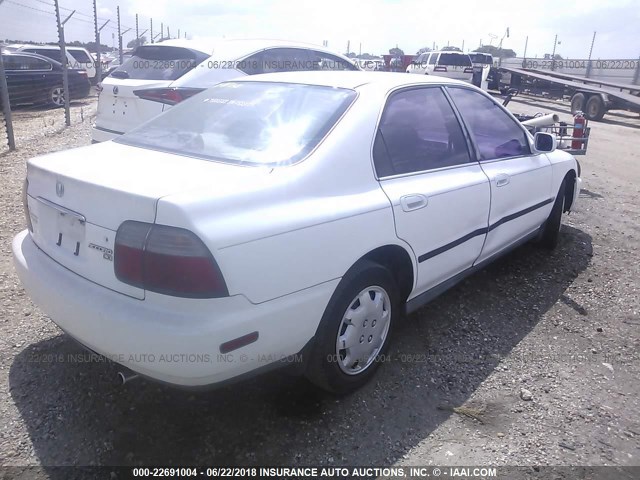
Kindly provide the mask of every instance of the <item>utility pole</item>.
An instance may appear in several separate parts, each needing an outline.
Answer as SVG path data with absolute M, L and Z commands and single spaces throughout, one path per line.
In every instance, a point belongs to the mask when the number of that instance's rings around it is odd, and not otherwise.
M 164 38 L 164 27 L 162 22 L 161 21 L 160 36 L 160 40 L 161 42 Z
M 110 20 L 107 20 L 102 26 L 98 28 L 97 17 L 97 13 L 96 0 L 93 0 L 94 18 L 95 39 L 96 43 L 96 82 L 100 82 L 102 79 L 101 49 L 100 33 L 104 27 L 108 24 Z
M 554 42 L 552 55 L 551 70 L 554 71 L 555 69 L 555 54 L 557 42 L 557 33 L 555 36 Z
M 65 117 L 65 122 L 66 126 L 71 126 L 70 113 L 70 100 L 68 78 L 68 64 L 66 54 L 66 48 L 64 34 L 64 24 L 75 14 L 75 9 L 62 23 L 60 20 L 60 13 L 58 0 L 54 0 L 59 40 L 59 46 L 61 51 L 61 55 L 63 74 L 63 82 Z
M 150 22 L 150 43 L 154 44 L 153 26 L 153 21 L 151 17 Z
M 118 35 L 119 55 L 119 61 L 121 66 L 123 62 L 123 55 L 122 38 L 121 27 L 120 14 L 120 10 L 118 5 L 117 7 L 117 31 Z
M 135 17 L 135 25 L 136 41 L 135 46 L 138 47 L 139 45 L 139 37 L 140 39 L 139 33 L 138 14 L 136 14 Z
M 586 78 L 589 78 L 591 73 L 592 68 L 592 64 L 591 59 L 596 36 L 596 31 L 594 31 L 590 49 L 588 59 Z

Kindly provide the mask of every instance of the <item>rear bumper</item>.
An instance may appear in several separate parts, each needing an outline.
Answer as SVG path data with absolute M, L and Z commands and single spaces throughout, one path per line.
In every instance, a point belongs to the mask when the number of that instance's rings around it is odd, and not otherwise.
M 278 362 L 282 363 L 301 362 L 297 355 L 314 336 L 322 315 L 339 280 L 329 282 L 261 304 L 252 304 L 242 295 L 218 299 L 197 300 L 176 298 L 147 292 L 146 300 L 138 300 L 97 285 L 62 267 L 39 249 L 26 230 L 15 236 L 12 246 L 16 271 L 30 297 L 64 331 L 90 349 L 146 377 L 181 386 L 200 386 L 211 385 L 237 377 Z M 220 344 L 257 331 L 257 341 L 224 355 L 220 353 Z
M 89 82 L 88 78 L 86 82 L 80 82 L 69 86 L 70 95 L 70 99 L 81 99 L 86 97 L 89 95 L 91 87 L 90 80 Z

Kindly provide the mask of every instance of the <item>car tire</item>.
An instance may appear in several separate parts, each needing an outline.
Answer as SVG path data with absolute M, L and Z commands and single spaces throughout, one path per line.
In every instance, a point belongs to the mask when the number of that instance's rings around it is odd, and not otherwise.
M 550 250 L 555 249 L 558 243 L 561 227 L 562 215 L 564 208 L 566 189 L 566 178 L 562 183 L 550 214 L 542 228 L 538 240 L 538 244 L 543 248 Z
M 64 98 L 64 90 L 62 86 L 55 86 L 49 90 L 47 98 L 47 103 L 54 107 L 63 107 L 65 103 Z
M 592 95 L 587 101 L 585 108 L 585 115 L 588 120 L 592 120 L 597 121 L 601 120 L 604 116 L 606 112 L 606 108 L 604 102 L 600 96 L 601 95 Z
M 350 270 L 340 282 L 326 309 L 317 332 L 306 375 L 311 382 L 324 390 L 338 394 L 345 394 L 357 389 L 369 381 L 385 357 L 389 344 L 392 331 L 401 314 L 399 291 L 391 273 L 384 267 L 376 263 L 366 260 L 360 262 Z M 347 347 L 348 336 L 352 338 L 353 344 Z
M 575 93 L 571 99 L 571 113 L 574 115 L 579 112 L 584 112 L 585 106 L 585 95 L 582 93 Z

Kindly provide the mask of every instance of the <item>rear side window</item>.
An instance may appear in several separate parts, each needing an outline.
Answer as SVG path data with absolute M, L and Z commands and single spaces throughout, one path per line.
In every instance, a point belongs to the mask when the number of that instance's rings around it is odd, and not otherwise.
M 46 49 L 25 49 L 22 51 L 25 51 L 38 54 L 54 60 L 58 62 L 62 63 L 62 58 L 60 50 Z
M 467 163 L 470 159 L 467 143 L 459 123 L 450 105 L 441 89 L 437 87 L 403 90 L 391 96 L 385 108 L 374 145 L 373 156 L 377 174 L 381 177 L 422 171 Z
M 93 61 L 87 54 L 87 53 L 81 50 L 67 50 L 73 57 L 75 60 L 81 63 L 87 64 L 88 63 L 93 63 Z
M 209 57 L 203 53 L 182 47 L 159 46 L 139 46 L 132 56 L 127 60 L 110 75 L 115 78 L 147 80 L 165 80 L 172 81 L 177 79 Z
M 339 57 L 326 53 L 318 51 L 310 51 L 312 58 L 314 70 L 359 70 L 353 64 Z
M 3 56 L 3 61 L 5 69 L 14 71 L 45 70 L 51 70 L 52 68 L 50 63 L 45 60 L 28 56 L 14 55 Z
M 468 89 L 447 87 L 456 106 L 467 124 L 480 152 L 480 160 L 487 160 L 526 155 L 531 153 L 526 134 L 517 121 L 510 117 L 497 103 L 478 92 Z
M 438 65 L 447 66 L 454 66 L 471 67 L 472 65 L 471 60 L 469 56 L 465 54 L 445 53 L 441 53 L 439 58 Z
M 430 58 L 429 56 L 428 64 L 431 65 L 435 65 L 436 63 L 437 57 L 438 59 L 438 54 L 431 54 Z
M 211 88 L 172 108 L 168 111 L 129 133 L 117 138 L 117 142 L 206 159 L 241 164 L 268 165 L 272 166 L 293 163 L 303 158 L 321 141 L 346 110 L 356 96 L 354 90 L 297 84 L 262 82 L 226 82 Z

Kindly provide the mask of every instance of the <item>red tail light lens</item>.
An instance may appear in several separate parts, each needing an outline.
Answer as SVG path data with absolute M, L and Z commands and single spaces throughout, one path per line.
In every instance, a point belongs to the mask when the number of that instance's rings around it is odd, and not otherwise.
M 115 238 L 114 266 L 116 277 L 122 282 L 155 292 L 174 296 L 194 298 L 215 298 L 228 296 L 228 290 L 218 266 L 209 250 L 195 234 L 185 229 L 133 221 L 126 221 L 119 228 Z
M 474 68 L 472 67 L 468 67 L 464 69 L 464 73 L 472 73 L 474 72 Z
M 197 88 L 177 87 L 175 88 L 156 88 L 136 90 L 133 93 L 137 96 L 142 99 L 158 102 L 165 104 L 172 105 L 179 103 L 204 90 L 203 88 Z
M 434 71 L 437 72 L 447 72 L 447 67 L 445 66 L 436 66 L 435 68 L 434 66 Z

